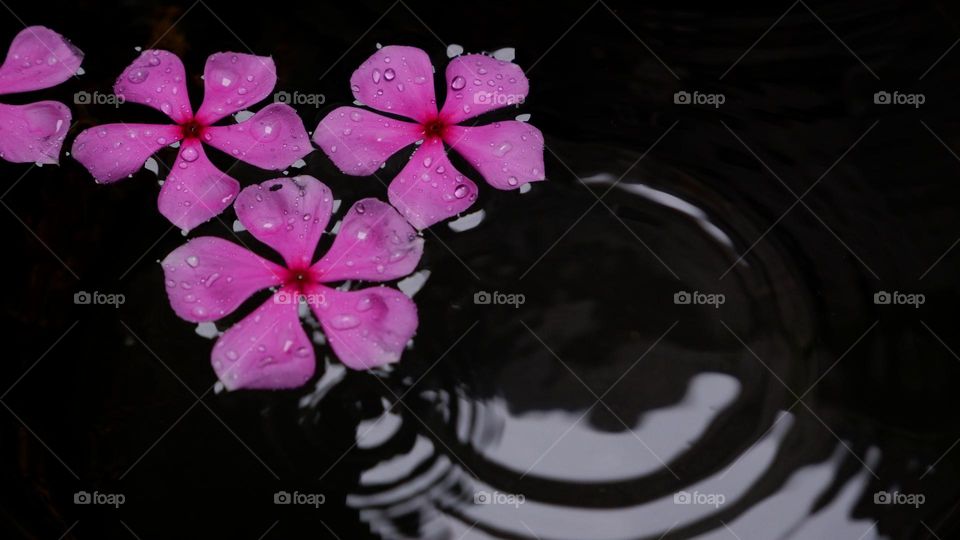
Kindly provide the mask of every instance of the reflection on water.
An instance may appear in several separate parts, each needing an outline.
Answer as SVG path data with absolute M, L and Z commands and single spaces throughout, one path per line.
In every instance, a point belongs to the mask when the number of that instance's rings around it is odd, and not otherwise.
M 691 178 L 654 162 L 618 181 L 619 174 L 583 170 L 583 181 L 535 187 L 521 202 L 509 201 L 495 215 L 468 228 L 452 227 L 456 234 L 473 235 L 462 261 L 484 277 L 489 289 L 524 293 L 528 302 L 521 307 L 473 305 L 470 290 L 456 290 L 438 314 L 449 325 L 428 353 L 415 349 L 387 380 L 400 385 L 383 393 L 379 411 L 356 425 L 357 444 L 368 463 L 346 501 L 375 534 L 385 538 L 512 538 L 535 539 L 739 538 L 881 538 L 884 507 L 873 504 L 874 491 L 903 487 L 904 479 L 881 475 L 883 449 L 865 439 L 849 411 L 838 410 L 816 386 L 836 355 L 817 344 L 819 294 L 806 285 L 797 258 L 810 254 L 782 249 L 775 236 L 738 261 L 739 254 L 764 232 L 748 211 Z M 879 337 L 867 321 L 849 330 L 850 357 L 860 357 Z M 681 290 L 724 294 L 721 305 L 676 304 L 673 295 Z M 576 228 L 565 230 L 585 210 L 582 199 L 571 195 L 590 188 L 610 206 L 587 214 Z M 592 148 L 583 163 L 627 162 L 624 155 Z M 451 291 L 424 288 L 417 298 L 424 307 Z M 565 237 L 531 268 L 530 253 L 544 250 L 561 234 Z M 533 227 L 521 223 L 530 210 L 548 216 Z M 508 277 L 530 271 L 518 287 Z M 500 237 L 496 228 L 514 229 L 512 236 Z M 444 354 L 444 346 L 463 339 Z

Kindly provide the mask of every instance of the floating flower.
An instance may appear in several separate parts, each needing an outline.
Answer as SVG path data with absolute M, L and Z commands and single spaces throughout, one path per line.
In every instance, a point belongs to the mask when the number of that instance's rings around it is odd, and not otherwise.
M 175 125 L 129 124 L 112 124 L 93 127 L 81 133 L 74 142 L 72 153 L 91 173 L 98 182 L 112 182 L 130 176 L 139 169 L 150 156 L 164 147 L 180 141 L 181 145 L 175 163 L 160 192 L 158 204 L 160 212 L 181 229 L 189 230 L 219 214 L 231 204 L 239 191 L 239 183 L 210 162 L 203 149 L 203 142 L 262 169 L 283 170 L 312 151 L 302 123 L 294 110 L 286 104 L 269 104 L 247 120 L 233 125 L 214 126 L 215 122 L 262 100 L 272 92 L 277 80 L 275 64 L 271 58 L 230 52 L 215 53 L 208 57 L 204 71 L 205 95 L 200 107 L 195 114 L 189 102 L 183 64 L 175 54 L 160 50 L 146 50 L 119 77 L 114 86 L 114 93 L 123 100 L 147 105 L 160 110 L 174 121 Z
M 300 300 L 305 301 L 316 316 L 334 353 L 351 369 L 366 369 L 397 361 L 418 325 L 415 303 L 399 291 L 382 286 L 350 291 L 336 290 L 326 284 L 348 280 L 380 282 L 401 278 L 414 270 L 422 254 L 423 240 L 390 205 L 375 199 L 358 200 L 347 213 L 329 251 L 316 262 L 312 262 L 316 247 L 332 213 L 332 195 L 328 187 L 310 176 L 270 180 L 244 189 L 234 205 L 239 220 L 252 235 L 281 254 L 286 264 L 280 266 L 224 239 L 200 236 L 173 251 L 162 262 L 170 304 L 181 318 L 195 322 L 214 321 L 229 314 L 254 293 L 269 287 L 278 287 L 269 300 L 220 336 L 212 352 L 212 365 L 226 388 L 288 388 L 302 385 L 314 374 L 315 362 L 312 346 L 298 319 Z
M 79 71 L 84 54 L 59 34 L 41 25 L 26 28 L 15 36 L 0 71 L 0 95 L 17 93 L 49 88 L 65 81 Z M 0 158 L 17 163 L 57 164 L 65 135 L 71 125 L 71 113 L 67 106 L 57 101 L 41 101 L 24 105 L 14 105 L 0 104 Z
M 464 210 L 477 198 L 476 185 L 453 166 L 447 157 L 444 142 L 457 151 L 495 188 L 506 190 L 518 188 L 527 183 L 544 179 L 542 134 L 538 129 L 521 121 L 506 121 L 475 127 L 460 126 L 461 122 L 493 110 L 522 102 L 528 93 L 528 80 L 518 65 L 479 54 L 461 56 L 451 60 L 446 69 L 446 101 L 438 112 L 433 79 L 434 70 L 426 53 L 418 48 L 389 45 L 377 51 L 354 72 L 351 78 L 352 92 L 359 102 L 380 111 L 411 118 L 415 123 L 392 119 L 357 107 L 339 107 L 321 121 L 313 136 L 314 141 L 345 174 L 371 175 L 394 153 L 414 142 L 423 141 L 408 163 L 388 187 L 389 200 L 416 228 L 424 228 Z

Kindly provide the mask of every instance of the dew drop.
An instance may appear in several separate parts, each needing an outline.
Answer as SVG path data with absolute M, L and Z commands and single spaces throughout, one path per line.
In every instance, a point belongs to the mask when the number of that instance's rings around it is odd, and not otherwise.
M 190 146 L 185 148 L 184 148 L 180 154 L 180 157 L 185 161 L 189 162 L 193 162 L 197 160 L 199 156 L 198 151 L 194 147 Z
M 341 330 L 345 330 L 357 327 L 360 323 L 360 321 L 356 316 L 348 314 L 341 314 L 335 316 L 330 319 L 330 324 L 334 329 Z

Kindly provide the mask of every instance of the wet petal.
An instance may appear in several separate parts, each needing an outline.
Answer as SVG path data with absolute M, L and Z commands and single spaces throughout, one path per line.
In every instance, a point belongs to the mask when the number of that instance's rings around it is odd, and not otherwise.
M 358 101 L 375 109 L 403 116 L 424 122 L 435 117 L 437 110 L 433 79 L 433 67 L 427 54 L 421 49 L 403 46 L 387 46 L 378 50 L 362 64 L 351 76 L 351 87 L 354 95 Z
M 423 240 L 399 213 L 390 205 L 373 198 L 367 198 L 354 204 L 344 218 L 331 248 L 313 267 L 322 283 L 351 279 L 359 279 L 369 281 L 386 281 L 400 278 L 410 274 L 419 262 L 423 249 Z
M 183 64 L 175 54 L 162 50 L 146 50 L 123 71 L 114 84 L 114 93 L 127 101 L 147 105 L 161 111 L 179 124 L 189 121 L 193 115 L 185 82 L 185 72 Z
M 228 390 L 247 389 L 282 389 L 302 386 L 313 376 L 315 369 L 315 359 L 312 346 L 298 318 L 298 303 L 282 301 L 290 295 L 277 293 L 251 314 L 226 331 L 218 340 L 211 354 L 212 365 L 220 380 Z
M 470 162 L 493 187 L 504 190 L 515 189 L 529 182 L 544 180 L 543 136 L 538 129 L 526 123 L 517 121 L 506 121 L 478 127 L 449 126 L 445 134 L 445 141 Z
M 69 110 L 64 104 L 53 101 L 44 101 L 23 105 L 10 105 L 0 104 L 0 158 L 17 163 L 57 164 L 64 138 L 71 124 L 71 115 Z
M 238 124 L 207 127 L 204 132 L 204 142 L 252 165 L 266 169 L 283 170 L 312 151 L 308 136 L 301 120 L 294 109 L 284 104 L 271 104 L 263 109 L 247 120 Z
M 161 263 L 165 274 L 166 289 L 171 305 L 179 317 L 192 322 L 214 321 L 232 313 L 237 307 L 257 291 L 280 284 L 284 269 L 231 242 L 215 237 L 199 237 L 188 242 L 170 253 Z
M 232 52 L 222 52 L 209 55 L 204 70 L 204 100 L 196 115 L 197 121 L 205 125 L 209 125 L 228 115 L 244 109 L 251 105 L 259 102 L 269 95 L 276 83 L 276 68 L 272 58 Z
M 317 127 L 312 139 L 327 155 L 342 172 L 351 175 L 369 175 L 377 171 L 383 162 L 399 150 L 422 138 L 422 128 L 417 124 L 394 120 L 366 110 L 352 107 L 340 107 L 328 114 Z
M 30 26 L 19 32 L 12 42 L 4 62 L 0 69 L 0 95 L 48 88 L 65 81 L 77 72 L 83 59 L 83 53 L 58 33 L 41 26 Z
M 73 157 L 88 169 L 97 182 L 112 182 L 129 176 L 138 171 L 149 157 L 164 147 L 181 139 L 180 127 L 173 125 L 130 124 L 107 124 L 88 129 L 79 134 L 74 141 L 71 153 Z
M 458 123 L 464 120 L 502 107 L 515 105 L 524 101 L 528 92 L 528 81 L 520 67 L 515 64 L 479 54 L 459 56 L 451 60 L 446 69 L 446 81 L 447 95 L 440 115 L 449 123 Z
M 347 292 L 338 291 L 318 285 L 309 298 L 311 307 L 321 324 L 332 349 L 343 363 L 353 369 L 368 369 L 395 362 L 399 359 L 405 346 L 417 329 L 418 321 L 416 306 L 412 300 L 397 290 L 385 287 L 376 287 Z
M 414 154 L 409 162 L 390 184 L 388 190 L 389 200 L 415 228 L 422 229 L 466 210 L 478 198 L 476 185 L 453 167 L 446 155 L 442 141 L 438 139 L 427 140 Z
M 231 204 L 239 191 L 239 182 L 218 169 L 208 160 L 199 141 L 195 139 L 184 140 L 174 165 L 161 190 L 158 202 L 159 211 L 179 228 L 188 231 L 218 215 Z
M 310 265 L 318 241 L 328 223 L 332 211 L 333 197 L 329 188 L 315 178 L 308 176 L 300 176 L 292 178 L 278 178 L 245 188 L 238 198 L 235 208 L 238 219 L 251 234 L 280 253 L 290 268 L 305 268 Z

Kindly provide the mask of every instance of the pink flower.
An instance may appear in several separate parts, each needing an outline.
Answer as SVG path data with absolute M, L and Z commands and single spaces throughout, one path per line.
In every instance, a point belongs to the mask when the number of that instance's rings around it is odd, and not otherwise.
M 275 64 L 271 58 L 229 52 L 215 53 L 208 57 L 204 71 L 205 94 L 200 108 L 194 114 L 189 101 L 183 65 L 177 56 L 167 51 L 147 49 L 119 77 L 114 86 L 114 93 L 124 100 L 147 105 L 160 110 L 172 119 L 177 125 L 127 124 L 108 124 L 85 130 L 74 141 L 72 153 L 91 173 L 98 182 L 113 182 L 136 172 L 150 156 L 162 148 L 182 140 L 176 161 L 160 192 L 158 204 L 160 212 L 181 229 L 189 230 L 221 213 L 233 201 L 240 189 L 237 181 L 215 167 L 205 155 L 202 142 L 263 169 L 282 170 L 312 151 L 303 125 L 293 108 L 283 104 L 270 104 L 247 120 L 233 125 L 213 126 L 215 122 L 262 100 L 272 92 L 277 80 Z
M 375 199 L 357 201 L 346 214 L 330 249 L 316 262 L 312 262 L 315 249 L 332 213 L 333 198 L 328 187 L 310 176 L 274 179 L 242 190 L 235 205 L 238 219 L 254 237 L 269 245 L 285 259 L 282 267 L 224 239 L 200 236 L 175 250 L 162 261 L 170 304 L 181 318 L 195 322 L 212 321 L 228 315 L 255 292 L 270 287 L 279 287 L 269 300 L 220 336 L 212 352 L 212 365 L 226 388 L 288 388 L 302 385 L 314 374 L 315 362 L 311 342 L 302 328 L 298 316 L 300 300 L 305 300 L 319 321 L 334 352 L 349 368 L 366 369 L 397 361 L 418 325 L 415 303 L 399 291 L 382 286 L 351 291 L 337 290 L 324 284 L 347 280 L 381 282 L 406 276 L 419 264 L 424 242 L 391 206 Z
M 79 71 L 84 54 L 59 34 L 40 25 L 26 28 L 15 36 L 0 71 L 0 95 L 24 92 L 48 88 L 63 82 Z M 12 105 L 0 104 L 0 158 L 17 163 L 57 164 L 65 135 L 71 125 L 71 113 L 65 104 L 54 101 L 41 101 L 24 105 Z
M 389 200 L 419 230 L 467 209 L 477 197 L 476 184 L 453 167 L 446 154 L 444 143 L 455 149 L 496 189 L 516 189 L 526 183 L 544 179 L 543 138 L 539 129 L 519 121 L 507 121 L 474 127 L 456 125 L 466 120 L 501 107 L 522 102 L 528 91 L 528 80 L 517 65 L 479 54 L 461 56 L 451 60 L 446 69 L 446 101 L 438 112 L 433 79 L 433 68 L 426 53 L 418 48 L 388 45 L 377 51 L 354 72 L 351 78 L 352 91 L 358 101 L 380 111 L 413 119 L 415 123 L 397 120 L 354 107 L 339 107 L 326 116 L 315 131 L 313 140 L 345 174 L 370 176 L 392 154 L 416 141 L 423 141 L 404 168 L 388 187 Z

